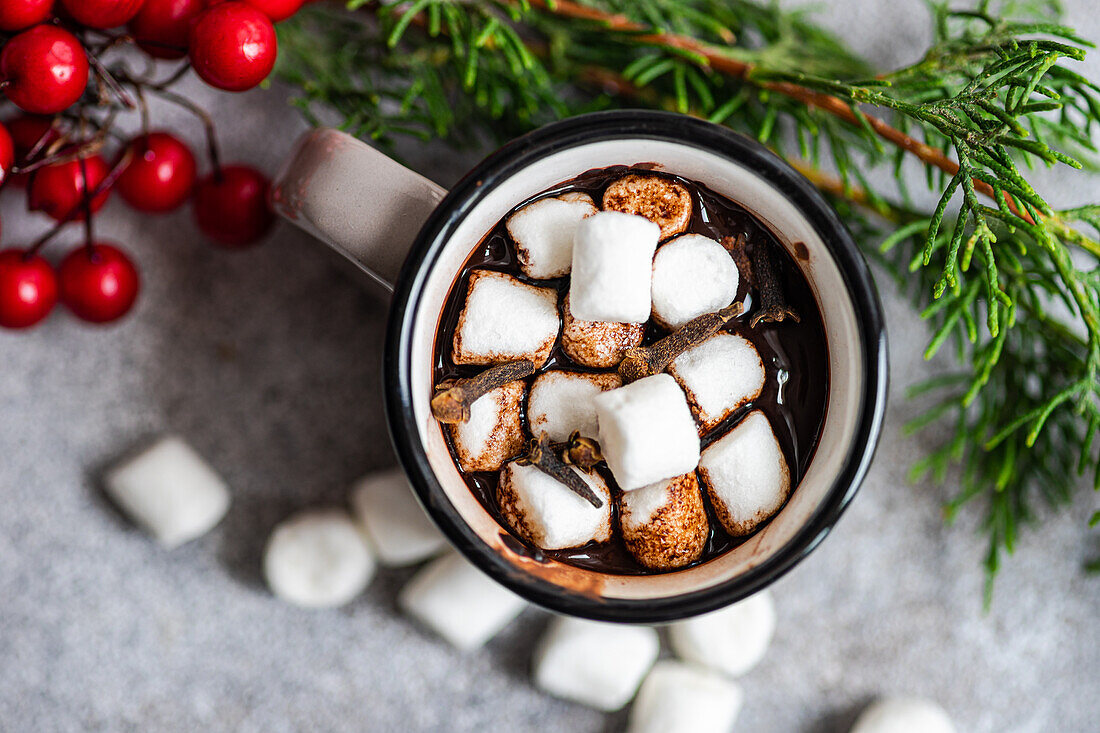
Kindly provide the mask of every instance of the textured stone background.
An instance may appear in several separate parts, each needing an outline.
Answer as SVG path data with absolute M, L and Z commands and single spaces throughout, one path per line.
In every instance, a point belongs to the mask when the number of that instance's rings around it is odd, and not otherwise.
M 341 611 L 309 612 L 278 603 L 265 591 L 258 573 L 260 548 L 273 523 L 300 507 L 341 501 L 352 479 L 392 461 L 382 421 L 378 365 L 385 306 L 352 282 L 305 236 L 285 225 L 262 247 L 238 254 L 212 250 L 194 230 L 185 211 L 159 220 L 135 216 L 115 199 L 101 218 L 99 231 L 137 253 L 146 287 L 136 312 L 117 328 L 91 329 L 60 313 L 30 335 L 0 334 L 0 728 L 13 731 L 102 730 L 613 731 L 624 721 L 540 695 L 527 681 L 527 658 L 548 616 L 532 608 L 481 652 L 463 657 L 397 614 L 393 598 L 408 572 L 383 572 L 363 597 Z M 982 542 L 972 514 L 950 529 L 940 522 L 941 489 L 905 482 L 906 468 L 925 450 L 921 440 L 901 437 L 899 427 L 918 407 L 903 400 L 903 387 L 935 369 L 919 360 L 926 333 L 907 305 L 886 289 L 893 367 L 893 398 L 875 468 L 840 527 L 813 556 L 775 586 L 781 622 L 766 660 L 743 680 L 747 700 L 738 730 L 842 732 L 863 703 L 883 692 L 912 692 L 940 699 L 965 731 L 1094 731 L 1100 710 L 1100 580 L 1084 577 L 1080 564 L 1100 549 L 1085 523 L 1098 501 L 1089 494 L 1038 533 L 1025 532 L 999 583 L 994 611 L 983 617 L 980 606 Z M 103 466 L 138 442 L 164 430 L 178 431 L 200 449 L 233 486 L 234 503 L 226 521 L 209 536 L 172 553 L 161 551 L 119 517 L 103 498 L 94 479 Z M 285 106 L 285 90 L 213 95 L 194 82 L 186 88 L 216 114 L 229 157 L 260 162 L 271 172 L 304 124 Z M 926 41 L 926 14 L 922 2 L 832 1 L 822 13 L 861 50 L 885 65 L 912 60 Z M 25 243 L 46 224 L 21 212 L 19 197 L 9 190 L 0 199 L 6 244 Z M 421 171 L 446 185 L 473 160 L 416 149 L 409 152 Z M 1096 179 L 1048 177 L 1052 200 L 1066 205 L 1096 198 Z M 1090 37 L 1100 38 L 1100 24 L 1090 0 L 1069 1 L 1069 19 Z M 170 109 L 158 117 L 198 143 L 199 127 Z

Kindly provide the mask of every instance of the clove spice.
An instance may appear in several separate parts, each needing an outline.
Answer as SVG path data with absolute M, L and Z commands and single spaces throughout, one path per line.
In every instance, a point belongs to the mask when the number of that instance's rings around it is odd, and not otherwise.
M 782 288 L 779 282 L 768 246 L 757 243 L 752 248 L 750 275 L 750 281 L 760 295 L 761 305 L 750 321 L 750 326 L 755 328 L 760 322 L 773 322 L 777 323 L 789 318 L 796 322 L 800 322 L 800 316 L 787 302 Z M 739 267 L 747 258 L 744 235 L 740 235 L 735 245 L 740 252 L 734 255 Z
M 509 382 L 529 376 L 535 372 L 535 365 L 533 361 L 525 359 L 497 365 L 485 370 L 474 377 L 445 381 L 436 386 L 435 393 L 430 404 L 433 415 L 439 422 L 452 424 L 465 423 L 470 419 L 472 403 L 489 392 Z
M 598 463 L 604 460 L 599 443 L 593 438 L 582 436 L 579 431 L 574 431 L 569 437 L 567 442 L 562 447 L 563 453 L 562 458 L 565 463 L 589 471 Z
M 602 499 L 591 489 L 574 469 L 560 458 L 555 451 L 547 433 L 543 431 L 538 438 L 530 441 L 527 453 L 516 460 L 519 465 L 532 465 L 564 485 L 596 508 L 600 508 L 604 505 Z
M 719 311 L 698 316 L 668 336 L 646 347 L 635 347 L 627 350 L 617 369 L 625 384 L 665 371 L 674 359 L 687 350 L 703 342 L 743 311 L 743 303 L 737 302 Z

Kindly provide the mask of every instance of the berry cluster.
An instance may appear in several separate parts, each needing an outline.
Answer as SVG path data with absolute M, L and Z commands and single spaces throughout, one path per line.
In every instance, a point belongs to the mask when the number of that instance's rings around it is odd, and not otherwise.
M 6 189 L 25 188 L 28 209 L 42 212 L 56 221 L 56 226 L 27 247 L 0 249 L 0 328 L 23 329 L 41 322 L 60 300 L 78 318 L 96 323 L 112 322 L 129 312 L 141 287 L 137 267 L 119 247 L 96 239 L 91 222 L 113 191 L 137 211 L 155 213 L 172 211 L 190 199 L 198 227 L 217 244 L 229 248 L 246 247 L 261 238 L 274 222 L 267 203 L 268 179 L 248 165 L 221 165 L 212 122 L 201 108 L 169 88 L 191 69 L 208 85 L 228 91 L 245 91 L 261 83 L 273 69 L 278 48 L 273 24 L 294 14 L 306 0 L 0 0 L 0 90 L 20 112 L 0 124 L 0 182 Z M 195 155 L 176 135 L 150 128 L 147 98 L 153 95 L 189 110 L 204 122 L 211 173 L 200 177 Z M 85 241 L 53 267 L 39 252 L 66 224 L 83 221 Z M 125 60 L 127 46 L 135 46 L 152 60 L 186 60 L 162 81 L 153 79 L 154 63 L 144 75 L 133 74 Z M 142 132 L 130 139 L 122 138 L 111 128 L 118 112 L 140 112 Z M 121 150 L 110 156 L 106 148 L 112 139 L 121 139 Z M 113 64 L 111 53 L 124 59 Z

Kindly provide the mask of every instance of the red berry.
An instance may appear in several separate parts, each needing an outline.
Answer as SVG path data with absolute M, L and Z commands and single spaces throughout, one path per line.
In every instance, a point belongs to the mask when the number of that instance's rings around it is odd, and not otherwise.
M 0 0 L 0 30 L 7 31 L 19 31 L 46 21 L 52 15 L 53 7 L 53 0 Z
M 306 0 L 243 0 L 263 13 L 275 24 L 292 16 L 300 10 Z
M 134 157 L 120 176 L 115 185 L 123 199 L 137 210 L 148 212 L 167 212 L 181 205 L 189 196 L 195 181 L 196 167 L 194 156 L 184 142 L 165 132 L 154 132 L 144 136 L 139 136 L 130 143 Z
M 72 19 L 85 26 L 101 29 L 112 28 L 126 23 L 138 13 L 142 6 L 144 0 L 60 0 L 60 3 Z
M 263 174 L 247 165 L 223 166 L 220 180 L 212 174 L 200 180 L 195 189 L 194 204 L 194 213 L 199 228 L 217 243 L 230 248 L 240 248 L 252 244 L 268 232 L 275 220 L 267 202 L 269 182 Z
M 140 11 L 129 23 L 130 32 L 144 51 L 155 58 L 176 59 L 184 57 L 188 46 L 188 37 L 192 21 L 206 6 L 205 0 L 146 0 Z
M 6 181 L 10 170 L 15 160 L 15 156 L 14 143 L 11 135 L 5 126 L 0 125 L 0 184 Z
M 25 111 L 37 114 L 54 114 L 67 108 L 77 101 L 87 85 L 89 69 L 87 57 L 77 38 L 67 31 L 52 25 L 38 25 L 11 38 L 0 52 L 0 75 L 7 84 L 5 91 L 11 101 Z
M 48 117 L 32 115 L 20 115 L 9 120 L 4 123 L 11 136 L 14 146 L 15 160 L 21 164 L 26 164 L 32 151 L 38 148 L 37 157 L 41 155 L 45 148 L 59 137 L 59 133 L 52 128 L 52 118 Z M 30 176 L 26 174 L 18 174 L 10 177 L 12 185 L 25 185 Z
M 84 212 L 81 207 L 85 190 L 94 191 L 106 177 L 109 171 L 108 165 L 100 155 L 93 155 L 84 159 L 87 176 L 87 190 L 79 159 L 45 166 L 33 172 L 28 187 L 28 209 L 42 211 L 58 221 L 65 219 L 72 211 L 77 212 L 69 219 L 75 221 L 84 220 Z M 92 197 L 91 208 L 93 212 L 102 208 L 109 195 L 109 188 Z
M 189 56 L 196 73 L 211 86 L 230 91 L 243 91 L 254 87 L 266 78 L 273 68 L 277 53 L 277 40 L 273 24 L 264 13 L 243 2 L 232 0 L 211 6 L 199 15 L 191 29 L 189 39 Z
M 17 249 L 0 250 L 0 327 L 15 329 L 28 328 L 43 320 L 51 311 L 58 299 L 58 280 L 55 271 L 47 261 L 38 255 L 28 255 L 25 251 Z
M 140 288 L 140 281 L 138 273 L 130 258 L 115 246 L 99 242 L 90 247 L 83 245 L 69 253 L 63 260 L 58 269 L 61 301 L 79 318 L 94 323 L 104 323 L 116 320 L 126 314 L 134 304 Z

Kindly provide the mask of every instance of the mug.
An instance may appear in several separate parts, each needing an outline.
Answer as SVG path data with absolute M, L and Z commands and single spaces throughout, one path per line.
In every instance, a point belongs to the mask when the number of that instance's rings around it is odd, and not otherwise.
M 396 452 L 423 507 L 453 545 L 475 565 L 515 593 L 556 612 L 605 621 L 648 623 L 666 622 L 705 613 L 753 594 L 782 576 L 820 543 L 852 500 L 871 462 L 886 405 L 887 351 L 881 306 L 868 267 L 838 216 L 811 183 L 760 143 L 712 123 L 671 113 L 631 110 L 587 114 L 551 124 L 512 141 L 485 159 L 448 192 L 358 140 L 329 128 L 305 134 L 272 187 L 272 202 L 277 212 L 338 250 L 393 295 L 383 358 L 386 416 Z M 813 459 L 785 507 L 760 530 L 727 553 L 687 569 L 652 575 L 607 574 L 554 561 L 516 539 L 486 511 L 462 478 L 429 406 L 437 328 L 447 295 L 472 250 L 503 216 L 522 201 L 589 170 L 625 164 L 665 171 L 699 182 L 745 208 L 770 229 L 804 271 L 825 324 L 830 374 L 826 413 Z

